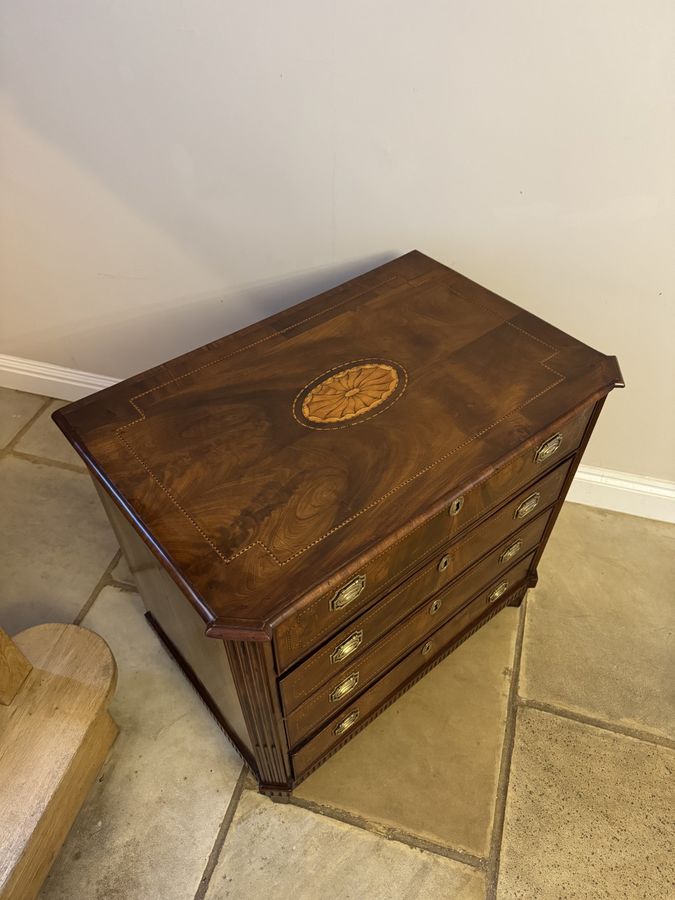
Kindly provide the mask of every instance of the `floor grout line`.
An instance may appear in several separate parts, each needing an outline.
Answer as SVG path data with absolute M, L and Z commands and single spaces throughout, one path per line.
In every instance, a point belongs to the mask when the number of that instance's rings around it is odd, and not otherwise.
M 2 455 L 8 454 L 32 426 L 36 421 L 49 406 L 53 402 L 51 398 L 45 398 L 43 403 L 28 421 L 22 426 L 19 429 L 2 450 Z
M 138 593 L 138 588 L 128 582 L 121 581 L 115 578 L 111 575 L 109 584 L 119 590 L 129 593 Z
M 312 801 L 290 797 L 291 804 L 315 814 L 330 818 L 411 847 L 445 857 L 484 873 L 486 877 L 486 900 L 495 900 L 499 883 L 501 849 L 506 821 L 506 808 L 512 774 L 511 770 L 520 709 L 529 709 L 651 744 L 675 749 L 675 740 L 615 722 L 607 721 L 550 703 L 520 696 L 521 676 L 526 660 L 524 646 L 528 601 L 526 596 L 519 611 L 512 661 L 512 670 L 507 699 L 497 786 L 494 796 L 493 823 L 489 854 L 486 858 L 420 838 L 391 826 L 381 825 L 342 810 L 325 807 Z M 203 900 L 207 893 L 243 794 L 250 785 L 248 768 L 244 765 L 239 773 L 217 832 L 193 900 Z M 80 466 L 23 452 L 14 448 L 47 411 L 53 401 L 44 397 L 44 402 L 0 452 L 0 458 L 8 457 L 82 474 L 90 474 Z M 108 585 L 127 592 L 135 592 L 136 588 L 128 583 L 118 581 L 112 574 L 122 555 L 117 551 L 74 620 L 79 625 L 91 610 L 103 589 Z
M 518 693 L 528 599 L 526 594 L 521 606 L 513 658 L 512 675 L 507 706 L 507 713 L 498 782 L 495 802 L 490 850 L 487 867 L 485 900 L 495 900 L 499 873 L 501 846 L 505 821 L 506 807 L 516 730 L 518 703 Z
M 357 815 L 292 796 L 287 801 L 292 805 L 324 817 L 333 819 L 358 828 L 381 837 L 401 843 L 412 848 L 429 852 L 448 858 L 481 871 L 485 871 L 487 864 L 487 860 L 465 851 L 450 847 L 430 841 L 391 826 L 379 825 Z
M 612 733 L 675 750 L 675 740 L 636 728 L 600 719 L 548 703 L 526 698 L 518 697 L 517 703 L 519 707 L 532 709 Z
M 28 462 L 32 464 L 43 465 L 84 475 L 88 474 L 87 469 L 77 464 L 60 461 L 49 458 L 12 449 L 5 448 L 3 455 Z
M 0 449 L 0 458 L 7 456 L 23 460 L 30 463 L 50 466 L 64 470 L 75 472 L 79 474 L 88 474 L 86 467 L 73 463 L 65 462 L 15 449 L 16 446 L 54 401 L 54 398 L 44 398 L 44 402 L 27 422 L 19 429 L 6 446 Z
M 208 889 L 221 852 L 245 786 L 247 775 L 247 766 L 243 765 L 240 772 L 223 819 L 220 825 L 196 892 L 195 892 L 193 900 L 203 900 Z
M 118 549 L 94 587 L 88 598 L 74 619 L 72 624 L 80 625 L 92 607 L 104 587 L 111 585 L 113 581 L 111 573 L 118 563 L 122 552 Z

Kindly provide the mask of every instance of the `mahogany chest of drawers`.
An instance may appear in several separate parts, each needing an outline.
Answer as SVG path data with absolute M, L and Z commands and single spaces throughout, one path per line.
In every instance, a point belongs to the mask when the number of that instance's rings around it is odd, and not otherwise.
M 290 309 L 57 411 L 53 417 L 89 467 L 144 599 L 148 617 L 259 780 L 260 790 L 280 798 L 506 604 L 516 605 L 536 579 L 537 564 L 608 391 L 622 383 L 618 363 L 419 252 L 412 252 Z

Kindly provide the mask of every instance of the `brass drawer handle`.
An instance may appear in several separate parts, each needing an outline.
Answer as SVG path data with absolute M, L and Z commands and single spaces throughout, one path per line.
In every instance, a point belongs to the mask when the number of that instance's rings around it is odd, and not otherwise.
M 493 603 L 501 597 L 507 591 L 508 587 L 508 581 L 504 580 L 488 594 L 486 602 L 489 604 Z
M 358 598 L 365 588 L 366 582 L 366 576 L 363 574 L 357 576 L 336 592 L 330 601 L 330 610 L 335 611 L 344 608 Z
M 442 605 L 442 599 L 437 598 L 430 604 L 429 609 L 429 615 L 435 615 L 439 611 Z
M 539 463 L 548 459 L 556 453 L 562 444 L 563 438 L 562 433 L 556 433 L 541 444 L 535 453 L 535 462 Z
M 359 710 L 356 709 L 350 713 L 338 723 L 334 730 L 334 735 L 341 735 L 353 726 L 359 718 Z
M 503 551 L 499 558 L 499 563 L 502 564 L 512 559 L 518 554 L 522 547 L 522 540 L 517 540 Z
M 354 690 L 358 684 L 359 680 L 359 671 L 352 673 L 335 687 L 329 696 L 330 702 L 333 703 L 338 702 Z
M 461 510 L 464 504 L 464 496 L 459 496 L 453 500 L 450 504 L 448 508 L 448 512 L 450 516 L 454 516 L 458 514 Z
M 444 555 L 441 559 L 438 564 L 437 569 L 441 573 L 445 571 L 448 567 L 450 559 L 448 555 Z
M 431 651 L 432 647 L 432 640 L 427 640 L 421 649 L 421 654 L 424 656 L 428 655 Z
M 514 514 L 514 518 L 522 519 L 531 513 L 538 505 L 542 495 L 537 491 L 525 498 L 517 508 Z
M 350 635 L 347 639 L 337 646 L 330 656 L 331 663 L 335 663 L 340 662 L 356 651 L 363 641 L 363 631 L 359 630 Z

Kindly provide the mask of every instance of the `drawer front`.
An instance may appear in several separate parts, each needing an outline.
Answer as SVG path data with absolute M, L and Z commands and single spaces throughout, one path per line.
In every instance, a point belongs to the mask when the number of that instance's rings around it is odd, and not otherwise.
M 424 617 L 433 631 L 439 621 L 449 616 L 487 583 L 538 543 L 544 531 L 548 518 L 547 514 L 537 518 L 510 536 L 481 561 L 466 571 L 439 592 L 428 585 L 436 583 L 437 566 L 435 562 L 410 579 L 400 588 L 383 599 L 281 681 L 280 688 L 284 710 L 289 714 L 327 681 L 329 692 L 338 686 L 343 675 L 347 676 L 371 647 L 375 656 L 369 653 L 369 678 L 376 674 L 375 662 L 381 644 L 388 639 L 385 635 L 398 622 L 433 595 L 442 600 L 442 606 L 429 615 L 424 607 Z M 366 677 L 362 670 L 359 679 L 362 685 Z M 510 551 L 507 559 L 503 559 L 504 551 Z
M 432 635 L 424 639 L 405 657 L 358 699 L 344 708 L 313 738 L 291 755 L 295 777 L 299 778 L 314 764 L 401 688 L 421 669 L 425 667 L 448 645 L 491 617 L 493 613 L 504 605 L 514 588 L 522 586 L 531 557 L 511 569 L 508 591 L 496 599 L 490 599 L 494 588 L 482 592 Z
M 514 532 L 526 522 L 530 521 L 556 501 L 572 463 L 570 459 L 540 480 L 518 494 L 480 524 L 448 545 L 441 547 L 434 558 L 423 570 L 433 574 L 435 580 L 429 585 L 431 590 L 437 590 L 460 574 L 498 543 Z M 426 584 L 419 584 L 418 594 Z M 379 604 L 385 603 L 388 599 L 388 594 Z
M 368 651 L 357 659 L 339 675 L 332 678 L 286 718 L 289 746 L 294 747 L 313 732 L 321 722 L 333 716 L 348 704 L 366 688 L 397 659 L 404 655 L 424 637 L 429 635 L 446 621 L 456 615 L 469 598 L 478 592 L 488 595 L 495 591 L 495 599 L 524 578 L 533 557 L 532 552 L 542 535 L 548 519 L 547 514 L 528 526 L 494 552 L 491 569 L 501 568 L 503 572 L 486 580 L 484 567 L 478 567 L 474 577 L 467 579 L 465 584 L 453 585 L 435 595 Z M 509 564 L 522 557 L 523 553 L 528 553 L 527 557 L 508 569 Z M 516 552 L 507 556 L 515 548 Z
M 361 609 L 413 571 L 421 561 L 467 528 L 524 486 L 555 465 L 561 458 L 577 448 L 582 438 L 592 411 L 591 405 L 575 416 L 553 426 L 546 438 L 538 447 L 529 447 L 505 465 L 446 506 L 443 510 L 373 558 L 360 570 L 330 593 L 314 600 L 277 625 L 274 638 L 278 671 L 282 673 Z

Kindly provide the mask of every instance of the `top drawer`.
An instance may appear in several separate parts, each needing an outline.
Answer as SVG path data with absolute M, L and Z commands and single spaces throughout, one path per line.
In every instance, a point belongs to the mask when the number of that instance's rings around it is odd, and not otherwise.
M 450 538 L 462 531 L 527 483 L 537 478 L 551 466 L 579 446 L 593 409 L 592 404 L 573 417 L 557 422 L 539 446 L 527 448 L 466 492 L 463 496 L 453 498 L 443 510 L 421 524 L 403 538 L 383 550 L 336 590 L 313 600 L 280 623 L 276 629 L 274 638 L 278 672 L 282 673 L 372 601 L 381 596 Z

